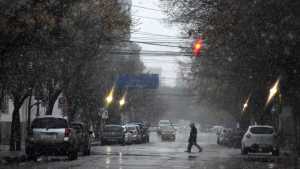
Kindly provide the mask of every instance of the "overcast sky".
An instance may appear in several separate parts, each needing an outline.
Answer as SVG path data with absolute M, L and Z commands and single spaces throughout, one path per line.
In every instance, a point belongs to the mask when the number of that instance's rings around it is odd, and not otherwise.
M 135 31 L 132 35 L 131 39 L 134 41 L 150 42 L 173 41 L 178 41 L 178 39 L 173 39 L 177 36 L 180 36 L 180 30 L 178 26 L 172 26 L 163 21 L 168 17 L 161 11 L 159 0 L 133 0 L 132 13 L 133 19 L 138 22 L 134 28 Z M 174 86 L 176 85 L 176 76 L 179 69 L 177 62 L 178 57 L 163 56 L 146 56 L 142 54 L 141 55 L 144 63 L 146 67 L 162 68 L 162 75 L 161 80 L 163 85 Z M 156 46 L 143 44 L 139 44 L 142 48 L 142 52 L 157 51 L 179 51 L 179 48 L 160 46 Z M 150 8 L 151 9 L 146 9 L 142 7 Z M 153 34 L 159 34 L 157 35 L 151 35 Z M 173 43 L 169 45 L 174 45 Z M 158 36 L 163 35 L 165 36 Z M 170 38 L 167 37 L 170 36 Z

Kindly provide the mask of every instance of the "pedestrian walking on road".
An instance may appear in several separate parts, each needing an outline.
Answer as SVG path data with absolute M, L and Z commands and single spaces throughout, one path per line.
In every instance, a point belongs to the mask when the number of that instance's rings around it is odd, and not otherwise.
M 194 145 L 198 148 L 199 152 L 202 152 L 202 148 L 197 144 L 197 128 L 196 128 L 194 123 L 191 123 L 190 126 L 191 130 L 190 131 L 190 135 L 189 137 L 187 151 L 185 151 L 190 153 L 193 145 Z

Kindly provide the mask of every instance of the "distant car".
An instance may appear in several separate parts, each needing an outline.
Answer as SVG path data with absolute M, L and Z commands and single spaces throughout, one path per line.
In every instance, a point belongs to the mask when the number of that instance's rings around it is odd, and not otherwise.
M 169 120 L 160 120 L 158 124 L 158 134 L 162 134 L 161 133 L 162 128 L 166 127 L 171 126 L 171 121 Z
M 93 132 L 89 130 L 89 128 L 85 123 L 81 122 L 75 122 L 71 123 L 72 128 L 76 131 L 76 134 L 78 139 L 80 150 L 85 155 L 90 155 L 91 147 L 91 143 L 93 138 L 92 136 Z
M 228 140 L 228 136 L 230 131 L 230 129 L 226 128 L 220 128 L 217 132 L 217 144 L 221 145 L 225 145 Z
M 214 126 L 210 129 L 210 132 L 216 133 L 218 136 L 224 128 L 223 126 L 216 126 L 218 125 Z
M 141 143 L 142 141 L 142 135 L 141 130 L 139 125 L 129 124 L 128 124 L 124 126 L 126 131 L 126 132 L 130 133 L 129 138 L 130 136 L 131 141 L 135 143 Z
M 103 129 L 103 133 L 101 139 L 101 144 L 104 145 L 110 143 L 115 143 L 124 144 L 124 128 L 120 125 L 105 125 Z
M 235 148 L 241 148 L 241 141 L 243 137 L 244 133 L 245 132 L 241 129 L 238 128 L 234 129 L 230 132 L 228 136 L 229 138 L 227 145 L 227 146 Z
M 68 155 L 69 160 L 73 160 L 77 159 L 78 155 L 79 148 L 78 146 L 78 142 L 75 131 L 69 126 L 68 120 L 62 117 L 52 116 L 42 116 L 34 119 L 31 125 L 31 128 L 27 138 L 26 139 L 25 151 L 28 157 L 32 159 L 36 160 L 37 156 L 42 155 Z
M 245 133 L 241 142 L 241 153 L 244 154 L 248 154 L 249 152 L 260 153 L 272 152 L 272 155 L 277 156 L 279 155 L 279 148 L 277 142 L 276 134 L 273 127 L 272 126 L 262 125 L 256 125 L 254 126 L 249 126 L 249 127 L 246 133 Z
M 176 129 L 172 126 L 166 126 L 168 127 L 163 127 L 161 130 L 161 139 L 164 140 L 168 140 L 175 141 L 176 137 Z

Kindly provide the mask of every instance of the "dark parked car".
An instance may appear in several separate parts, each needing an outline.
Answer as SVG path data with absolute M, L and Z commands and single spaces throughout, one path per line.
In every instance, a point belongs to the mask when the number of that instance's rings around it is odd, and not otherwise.
M 84 155 L 90 155 L 91 148 L 92 134 L 93 134 L 92 131 L 90 131 L 88 126 L 85 123 L 81 122 L 74 122 L 71 124 L 72 128 L 76 131 L 76 133 L 78 140 L 80 151 L 83 152 Z
M 110 143 L 117 143 L 124 144 L 124 128 L 120 125 L 105 125 L 103 129 L 103 133 L 101 139 L 102 146 L 103 145 Z
M 36 160 L 37 156 L 42 155 L 68 155 L 69 160 L 73 160 L 77 159 L 78 155 L 78 150 L 79 150 L 77 137 L 75 132 L 69 125 L 68 120 L 62 117 L 52 116 L 42 116 L 33 120 L 31 125 L 31 129 L 26 140 L 26 144 L 25 149 L 27 156 L 31 159 Z
M 241 141 L 243 137 L 244 133 L 245 132 L 241 129 L 236 129 L 232 130 L 232 131 L 229 136 L 229 141 L 227 145 L 227 146 L 236 148 L 240 148 L 241 146 Z

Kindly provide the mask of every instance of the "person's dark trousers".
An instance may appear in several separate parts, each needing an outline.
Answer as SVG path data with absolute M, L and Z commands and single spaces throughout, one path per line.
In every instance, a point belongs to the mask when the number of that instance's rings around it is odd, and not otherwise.
M 191 152 L 192 147 L 193 145 L 197 147 L 200 153 L 202 150 L 202 148 L 196 143 L 198 142 L 189 142 L 187 150 L 187 152 Z

